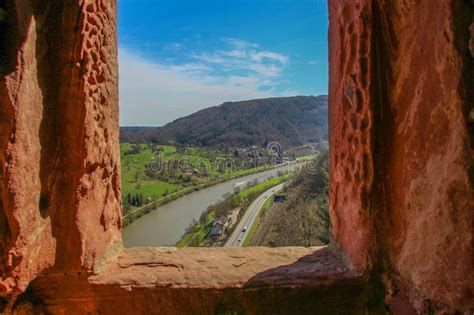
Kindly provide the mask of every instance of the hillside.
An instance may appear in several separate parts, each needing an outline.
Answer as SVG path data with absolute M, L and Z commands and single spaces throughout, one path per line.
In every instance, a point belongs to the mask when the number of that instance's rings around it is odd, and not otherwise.
M 185 117 L 176 120 L 162 127 L 157 128 L 143 127 L 121 127 L 121 142 L 153 142 L 161 144 L 178 144 L 200 146 L 226 147 L 231 146 L 236 147 L 244 145 L 261 145 L 268 141 L 276 141 L 285 146 L 294 146 L 326 139 L 328 134 L 327 121 L 327 96 L 298 96 L 292 97 L 270 98 L 236 102 L 227 102 L 221 105 L 207 108 Z

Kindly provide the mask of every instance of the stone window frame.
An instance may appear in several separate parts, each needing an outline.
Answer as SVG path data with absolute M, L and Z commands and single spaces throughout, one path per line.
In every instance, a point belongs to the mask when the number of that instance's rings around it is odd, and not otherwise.
M 94 0 L 35 1 L 29 0 L 8 0 L 6 7 L 0 8 L 8 14 L 0 23 L 8 31 L 0 33 L 0 160 L 1 164 L 0 207 L 0 310 L 28 313 L 39 308 L 59 313 L 131 311 L 165 312 L 198 310 L 203 313 L 245 312 L 264 313 L 273 308 L 282 313 L 293 311 L 329 311 L 377 309 L 383 301 L 382 293 L 384 284 L 388 294 L 405 301 L 410 293 L 410 304 L 424 296 L 465 309 L 471 304 L 462 299 L 468 278 L 452 285 L 452 293 L 437 291 L 444 278 L 436 279 L 438 286 L 421 289 L 416 287 L 426 278 L 409 283 L 396 272 L 392 279 L 384 279 L 384 270 L 401 268 L 383 257 L 389 249 L 383 234 L 385 221 L 376 218 L 378 209 L 387 209 L 384 172 L 383 149 L 390 149 L 390 138 L 383 136 L 381 124 L 390 116 L 389 105 L 396 104 L 387 88 L 396 74 L 396 58 L 389 54 L 406 40 L 403 26 L 396 23 L 411 6 L 429 16 L 437 13 L 415 2 L 403 6 L 372 0 L 329 0 L 329 116 L 330 138 L 330 212 L 332 223 L 331 246 L 319 248 L 256 248 L 226 249 L 123 248 L 121 241 L 121 204 L 118 108 L 118 85 L 116 1 Z M 468 2 L 451 7 L 448 1 L 441 0 L 436 4 L 453 11 L 455 29 L 469 28 Z M 446 37 L 448 50 L 453 53 L 469 39 L 450 32 L 435 36 Z M 444 71 L 464 71 L 458 85 L 472 86 L 472 65 Z M 449 144 L 465 138 L 465 125 L 461 125 Z M 468 102 L 472 95 L 460 92 L 452 99 Z M 460 205 L 465 220 L 471 219 L 464 205 Z M 390 6 L 398 15 L 392 16 L 382 5 Z M 460 63 L 470 64 L 467 56 L 462 55 Z M 456 271 L 448 270 L 446 277 L 457 276 Z M 417 53 L 403 47 L 416 58 Z M 380 296 L 371 294 L 376 287 Z M 452 21 L 444 16 L 441 22 Z M 446 169 L 452 165 L 438 164 Z M 461 168 L 469 164 L 462 160 Z
M 123 249 L 121 242 L 121 206 L 118 104 L 117 21 L 115 1 L 66 1 L 62 4 L 50 4 L 38 5 L 26 0 L 20 2 L 25 6 L 18 11 L 11 1 L 9 10 L 17 10 L 9 38 L 1 38 L 6 42 L 17 41 L 13 51 L 4 54 L 11 67 L 0 89 L 8 92 L 2 100 L 3 108 L 14 118 L 2 125 L 0 132 L 0 147 L 4 153 L 1 162 L 5 166 L 3 187 L 11 190 L 3 201 L 4 225 L 9 228 L 9 237 L 2 240 L 2 256 L 8 257 L 3 263 L 1 289 L 4 296 L 21 293 L 31 288 L 39 295 L 49 293 L 42 286 L 44 280 L 58 279 L 58 274 L 74 280 L 105 286 L 118 284 L 127 291 L 133 288 L 184 288 L 229 289 L 262 287 L 283 288 L 299 286 L 311 290 L 346 282 L 361 286 L 362 276 L 334 246 L 308 249 L 294 248 L 265 249 L 261 248 L 227 249 L 157 249 L 141 248 Z M 32 192 L 27 197 L 22 191 Z M 23 61 L 16 65 L 17 57 Z

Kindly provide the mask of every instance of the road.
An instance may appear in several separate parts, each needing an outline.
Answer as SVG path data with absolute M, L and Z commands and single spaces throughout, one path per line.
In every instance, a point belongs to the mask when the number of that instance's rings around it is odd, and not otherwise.
M 231 235 L 225 244 L 225 247 L 241 247 L 247 234 L 251 228 L 254 222 L 261 210 L 266 200 L 272 196 L 276 191 L 281 190 L 286 182 L 273 187 L 262 194 L 253 201 L 239 222 Z M 244 227 L 246 227 L 246 232 L 243 231 Z

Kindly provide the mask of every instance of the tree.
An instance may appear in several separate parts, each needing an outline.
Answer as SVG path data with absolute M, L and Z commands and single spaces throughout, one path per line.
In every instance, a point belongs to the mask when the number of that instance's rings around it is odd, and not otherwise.
M 195 228 L 198 224 L 198 222 L 194 217 L 191 222 L 187 228 L 186 229 L 186 233 L 191 233 Z
M 134 175 L 135 182 L 138 182 L 139 178 L 139 174 L 140 176 L 139 171 L 140 170 L 136 170 L 135 174 Z
M 294 177 L 287 191 L 287 200 L 283 203 L 275 204 L 272 208 L 272 220 L 269 231 L 265 237 L 264 243 L 273 246 L 314 246 L 327 244 L 329 241 L 329 229 L 330 225 L 329 206 L 328 183 L 327 169 L 328 169 L 328 155 L 322 154 L 311 164 L 310 173 L 305 167 L 302 172 Z
M 190 247 L 199 247 L 200 245 L 199 239 L 198 235 L 195 235 L 192 239 L 188 245 Z

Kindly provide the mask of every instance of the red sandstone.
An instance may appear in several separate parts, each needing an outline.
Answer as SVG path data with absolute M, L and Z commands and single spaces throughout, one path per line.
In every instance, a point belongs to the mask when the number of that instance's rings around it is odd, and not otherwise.
M 8 61 L 0 85 L 1 105 L 3 116 L 0 132 L 0 159 L 3 171 L 1 194 L 2 230 L 0 251 L 3 279 L 0 286 L 2 294 L 25 290 L 29 282 L 44 270 L 52 269 L 70 272 L 89 270 L 106 255 L 109 250 L 121 242 L 121 201 L 118 132 L 116 19 L 114 1 L 88 1 L 87 5 L 79 1 L 63 1 L 59 6 L 50 1 L 41 4 L 31 1 L 16 1 L 10 4 L 9 14 L 16 23 L 8 25 L 9 38 L 1 45 Z
M 331 159 L 331 207 L 335 240 L 360 268 L 383 268 L 386 273 L 386 286 L 394 293 L 402 291 L 420 313 L 444 309 L 473 310 L 474 306 L 473 228 L 474 224 L 473 157 L 473 127 L 467 116 L 473 106 L 473 58 L 469 52 L 472 33 L 473 5 L 457 1 L 330 1 L 330 111 Z
M 331 188 L 332 247 L 320 249 L 285 248 L 275 249 L 249 248 L 234 252 L 224 249 L 135 249 L 122 251 L 120 236 L 121 224 L 121 198 L 118 135 L 118 97 L 116 19 L 116 1 L 93 0 L 36 1 L 28 0 L 7 0 L 7 20 L 0 22 L 0 294 L 0 311 L 19 313 L 115 313 L 119 311 L 175 313 L 247 312 L 252 313 L 326 312 L 379 313 L 387 307 L 397 315 L 411 312 L 436 313 L 472 312 L 474 308 L 473 236 L 474 216 L 473 168 L 474 48 L 473 1 L 329 0 Z

